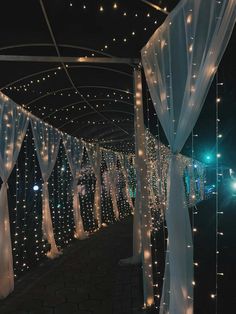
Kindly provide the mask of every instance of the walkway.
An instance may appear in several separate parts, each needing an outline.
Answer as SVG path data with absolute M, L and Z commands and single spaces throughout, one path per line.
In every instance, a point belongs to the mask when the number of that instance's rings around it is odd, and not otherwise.
M 123 267 L 118 267 L 118 261 L 122 258 L 130 256 L 132 251 L 132 218 L 130 217 L 122 221 L 104 228 L 84 241 L 76 241 L 69 247 L 64 250 L 63 256 L 56 260 L 52 261 L 48 261 L 43 265 L 30 273 L 17 283 L 14 292 L 5 300 L 0 302 L 0 314 L 6 314 L 97 314 L 122 314 L 141 313 L 140 309 L 142 300 L 141 277 L 140 267 L 133 266 Z

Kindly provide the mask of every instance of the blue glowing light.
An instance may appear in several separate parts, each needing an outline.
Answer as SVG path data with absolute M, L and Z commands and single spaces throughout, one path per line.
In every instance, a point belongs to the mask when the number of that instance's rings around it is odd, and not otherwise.
M 232 188 L 236 191 L 236 182 L 235 180 L 232 184 Z
M 38 191 L 39 190 L 39 186 L 38 185 L 34 185 L 33 188 L 34 191 Z

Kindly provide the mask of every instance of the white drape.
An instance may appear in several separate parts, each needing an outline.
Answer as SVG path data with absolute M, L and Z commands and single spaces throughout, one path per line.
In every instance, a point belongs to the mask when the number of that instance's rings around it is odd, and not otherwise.
M 77 184 L 79 176 L 80 176 L 81 166 L 83 155 L 84 146 L 82 141 L 76 138 L 66 134 L 64 134 L 63 137 L 63 141 L 65 148 L 68 160 L 72 175 L 73 179 L 73 194 L 74 192 L 73 201 L 73 212 L 76 231 L 75 229 L 75 237 L 79 239 L 84 239 L 88 236 L 87 235 L 84 231 L 83 221 L 82 220 L 80 207 L 80 203 Z
M 47 240 L 51 247 L 50 251 L 47 254 L 48 257 L 53 259 L 62 253 L 57 248 L 54 236 L 50 209 L 49 200 L 48 181 L 54 167 L 58 153 L 61 136 L 57 130 L 51 126 L 46 124 L 42 121 L 36 118 L 32 117 L 31 122 L 33 134 L 36 150 L 37 155 L 43 180 L 42 193 L 42 217 L 43 215 L 42 224 L 43 236 L 45 240 Z
M 101 163 L 101 154 L 99 145 L 87 144 L 86 147 L 87 153 L 96 178 L 95 192 L 94 197 L 94 208 L 93 206 L 94 212 L 94 216 L 100 229 L 102 220 L 101 213 L 101 173 L 100 169 Z
M 171 148 L 172 154 L 169 168 L 168 199 L 166 218 L 168 230 L 169 250 L 169 262 L 166 266 L 164 285 L 161 304 L 161 313 L 180 314 L 193 314 L 192 293 L 193 271 L 192 242 L 191 229 L 188 212 L 183 195 L 183 182 L 178 160 L 176 154 L 181 151 L 197 120 L 221 58 L 231 35 L 235 21 L 236 15 L 235 0 L 221 1 L 191 0 L 182 0 L 175 10 L 171 12 L 161 27 L 156 31 L 142 51 L 142 60 L 148 85 L 155 108 Z
M 111 194 L 113 210 L 116 220 L 119 220 L 119 210 L 117 202 L 117 194 L 116 196 L 117 190 L 116 186 L 117 184 L 117 157 L 115 153 L 111 151 L 105 150 L 104 149 L 103 154 L 104 158 L 106 163 L 109 177 L 110 183 L 109 188 L 110 186 L 110 194 Z
M 8 205 L 8 197 L 7 193 L 8 187 L 7 181 L 14 167 L 19 154 L 28 125 L 28 118 L 26 113 L 12 101 L 2 94 L 0 96 L 0 176 L 3 182 L 1 186 L 0 195 L 0 299 L 4 298 L 14 290 L 14 280 L 13 265 L 12 250 L 10 229 Z

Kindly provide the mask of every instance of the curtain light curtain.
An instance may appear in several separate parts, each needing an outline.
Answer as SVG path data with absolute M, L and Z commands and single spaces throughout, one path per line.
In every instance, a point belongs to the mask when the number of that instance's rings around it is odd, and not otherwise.
M 134 211 L 134 207 L 129 191 L 129 168 L 130 168 L 128 156 L 121 154 L 119 154 L 119 157 L 121 165 L 122 173 L 124 177 L 125 181 L 125 194 L 130 207 L 133 213 Z
M 86 150 L 88 154 L 88 156 L 96 178 L 95 192 L 94 199 L 94 216 L 100 229 L 102 221 L 101 212 L 101 173 L 100 169 L 101 163 L 101 153 L 100 148 L 98 144 L 94 145 L 95 144 L 87 144 L 86 146 Z
M 227 45 L 235 23 L 236 13 L 236 0 L 220 1 L 190 0 L 182 0 L 176 8 L 169 15 L 162 26 L 156 31 L 142 51 L 142 59 L 146 78 L 154 106 L 171 148 L 172 154 L 169 167 L 168 180 L 168 195 L 166 217 L 168 232 L 168 239 L 169 263 L 166 263 L 164 285 L 161 303 L 161 313 L 180 314 L 193 314 L 193 308 L 193 253 L 191 229 L 188 212 L 185 202 L 182 174 L 180 170 L 181 166 L 177 157 L 190 134 L 197 120 L 218 66 Z
M 86 238 L 87 234 L 85 233 L 82 218 L 81 216 L 80 203 L 77 184 L 79 176 L 80 176 L 81 166 L 83 156 L 84 146 L 82 141 L 76 138 L 66 134 L 64 134 L 63 137 L 63 144 L 64 144 L 68 160 L 72 175 L 73 179 L 73 194 L 74 192 L 73 201 L 73 212 L 76 231 L 75 229 L 75 237 L 82 240 Z
M 110 190 L 112 201 L 114 215 L 117 221 L 118 219 L 119 221 L 119 210 L 117 202 L 117 195 L 116 197 L 117 190 L 117 186 L 116 188 L 117 182 L 117 157 L 115 153 L 111 151 L 104 150 L 103 153 L 104 158 L 106 163 L 109 177 L 110 183 L 109 188 L 110 186 Z
M 48 181 L 54 167 L 57 158 L 61 137 L 60 133 L 56 129 L 40 120 L 36 118 L 32 117 L 31 122 L 36 151 L 38 159 L 43 180 L 42 193 L 42 211 L 43 217 L 42 224 L 43 236 L 45 240 L 47 240 L 51 247 L 50 251 L 47 254 L 48 257 L 52 259 L 58 257 L 61 253 L 57 248 L 54 236 L 51 216 L 51 212 L 49 202 L 49 198 Z
M 12 250 L 10 229 L 7 191 L 8 187 L 7 181 L 16 163 L 28 125 L 29 119 L 26 113 L 18 106 L 4 95 L 0 95 L 0 167 L 0 176 L 3 182 L 0 191 L 0 299 L 4 298 L 13 291 L 14 287 L 13 259 L 12 254 Z

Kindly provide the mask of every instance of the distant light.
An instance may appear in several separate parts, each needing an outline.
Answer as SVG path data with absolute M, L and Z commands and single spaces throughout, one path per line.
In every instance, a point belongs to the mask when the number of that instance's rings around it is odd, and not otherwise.
M 62 166 L 61 171 L 65 171 L 65 168 L 63 167 Z
M 197 168 L 197 166 L 198 165 L 194 164 L 194 168 Z
M 233 189 L 236 190 L 236 182 L 233 182 L 232 185 Z
M 221 156 L 221 154 L 219 152 L 217 155 L 217 158 L 220 158 Z
M 34 185 L 33 188 L 34 191 L 38 191 L 39 190 L 39 186 L 38 185 Z
M 114 3 L 113 6 L 114 9 L 117 9 L 117 3 Z
M 206 162 L 210 162 L 212 160 L 212 156 L 209 154 L 208 153 L 205 157 Z
M 104 11 L 103 6 L 100 6 L 99 10 L 101 11 L 99 12 L 103 12 Z
M 219 134 L 218 137 L 221 138 L 222 138 L 222 134 Z

